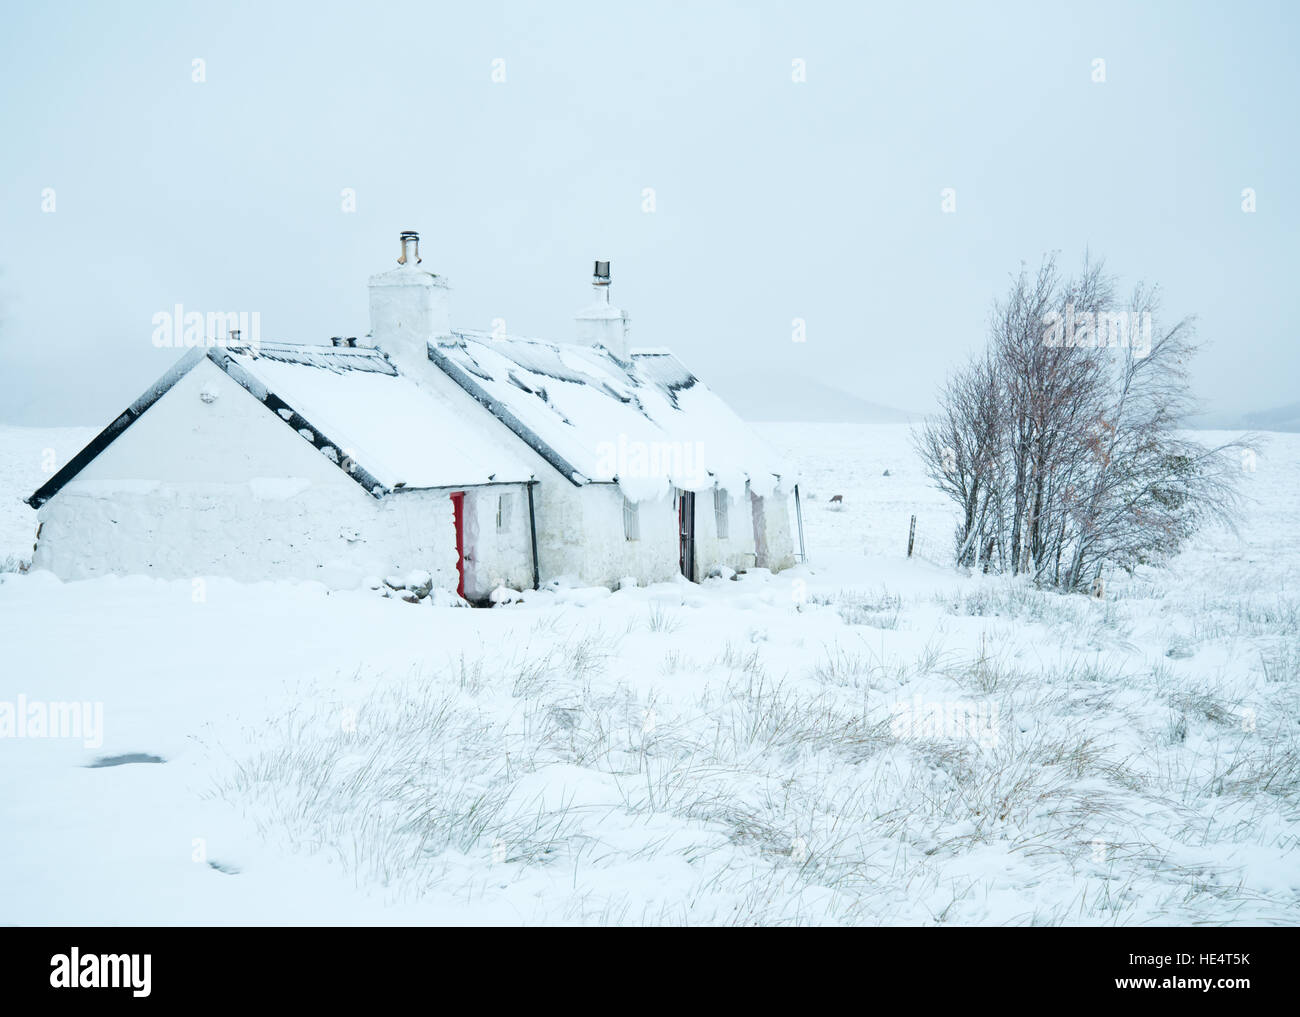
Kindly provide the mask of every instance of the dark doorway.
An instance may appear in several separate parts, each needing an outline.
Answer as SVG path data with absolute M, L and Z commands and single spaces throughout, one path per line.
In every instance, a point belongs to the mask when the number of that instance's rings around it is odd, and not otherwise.
M 695 493 L 687 491 L 678 491 L 679 566 L 682 575 L 692 582 L 696 582 L 695 561 L 695 537 L 694 533 L 695 511 Z
M 453 505 L 457 558 L 458 584 L 457 592 L 461 597 L 465 597 L 464 541 L 464 492 L 457 492 L 450 495 Z

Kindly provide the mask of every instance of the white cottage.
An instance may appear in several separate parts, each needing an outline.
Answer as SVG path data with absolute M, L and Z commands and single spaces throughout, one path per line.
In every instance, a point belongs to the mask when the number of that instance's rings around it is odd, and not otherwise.
M 790 506 L 798 507 L 795 479 L 734 413 L 665 349 L 628 349 L 628 316 L 609 302 L 609 263 L 597 263 L 594 304 L 579 313 L 573 339 L 556 342 L 497 336 L 451 328 L 446 280 L 419 267 L 418 234 L 406 232 L 397 268 L 370 278 L 372 347 L 337 338 L 329 346 L 225 341 L 191 351 L 28 500 L 40 512 L 33 565 L 69 579 L 135 572 L 170 578 L 223 575 L 246 581 L 296 577 L 352 589 L 369 578 L 427 570 L 436 586 L 480 603 L 497 587 L 534 588 L 556 578 L 612 587 L 629 575 L 645 582 L 698 577 L 715 567 L 784 569 L 795 562 Z

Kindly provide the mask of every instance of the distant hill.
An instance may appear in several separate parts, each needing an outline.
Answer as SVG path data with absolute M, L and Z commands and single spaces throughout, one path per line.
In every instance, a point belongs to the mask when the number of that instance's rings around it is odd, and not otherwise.
M 1300 432 L 1300 402 L 1272 409 L 1233 414 L 1210 414 L 1196 420 L 1190 425 L 1197 429 L 1238 429 L 1283 432 Z
M 725 375 L 710 377 L 706 383 L 743 418 L 749 421 L 874 423 L 907 422 L 920 419 L 922 415 L 871 401 L 834 387 L 797 375 L 783 375 L 754 372 L 733 372 Z

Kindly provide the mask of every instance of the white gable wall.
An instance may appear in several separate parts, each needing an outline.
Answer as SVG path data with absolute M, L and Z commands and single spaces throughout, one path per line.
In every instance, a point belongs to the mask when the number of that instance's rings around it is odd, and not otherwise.
M 386 575 L 422 569 L 435 573 L 439 587 L 454 589 L 457 581 L 454 525 L 450 500 L 412 493 L 377 501 L 209 361 L 203 360 L 39 510 L 41 529 L 33 564 L 67 579 L 134 573 L 171 578 L 223 575 L 246 581 L 280 578 L 316 579 L 334 587 L 355 587 L 365 575 Z

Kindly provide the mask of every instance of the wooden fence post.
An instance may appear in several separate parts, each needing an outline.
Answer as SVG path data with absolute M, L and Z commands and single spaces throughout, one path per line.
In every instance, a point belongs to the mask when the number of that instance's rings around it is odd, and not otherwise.
M 916 524 L 916 516 L 913 514 L 911 518 L 908 541 L 907 552 L 907 556 L 910 560 L 912 556 Z

